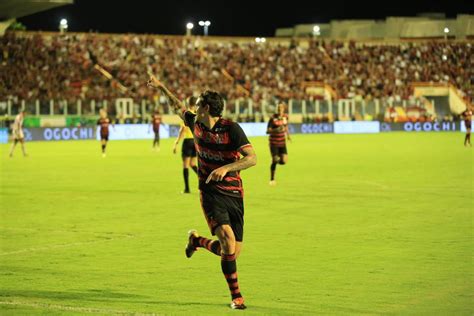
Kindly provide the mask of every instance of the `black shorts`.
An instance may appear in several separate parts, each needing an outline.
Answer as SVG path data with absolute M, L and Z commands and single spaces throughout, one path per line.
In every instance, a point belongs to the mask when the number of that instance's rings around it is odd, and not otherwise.
M 282 146 L 278 146 L 270 145 L 270 149 L 272 157 L 273 156 L 278 156 L 283 154 L 287 154 L 287 150 L 286 145 Z
M 243 240 L 244 212 L 243 198 L 230 196 L 218 193 L 201 191 L 200 197 L 201 199 L 201 205 L 207 222 L 212 235 L 215 235 L 215 229 L 220 226 L 226 224 L 231 226 L 237 241 L 242 242 Z
M 101 140 L 103 140 L 108 141 L 109 135 L 110 134 L 101 134 Z
M 469 120 L 465 120 L 465 125 L 466 129 L 471 129 L 472 122 Z
M 159 130 L 157 129 L 152 130 L 154 131 L 155 138 L 153 139 L 158 140 L 160 139 Z
M 196 157 L 197 155 L 195 146 L 194 141 L 194 139 L 193 139 L 187 138 L 189 139 L 184 139 L 182 145 L 182 157 Z

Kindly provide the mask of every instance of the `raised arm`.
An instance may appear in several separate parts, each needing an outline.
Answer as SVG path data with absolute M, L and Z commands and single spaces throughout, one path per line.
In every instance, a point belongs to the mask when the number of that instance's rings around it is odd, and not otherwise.
M 176 114 L 178 114 L 183 120 L 183 114 L 186 109 L 185 105 L 168 89 L 166 88 L 164 84 L 160 81 L 150 72 L 149 73 L 149 79 L 146 86 L 158 89 L 165 94 L 174 110 Z

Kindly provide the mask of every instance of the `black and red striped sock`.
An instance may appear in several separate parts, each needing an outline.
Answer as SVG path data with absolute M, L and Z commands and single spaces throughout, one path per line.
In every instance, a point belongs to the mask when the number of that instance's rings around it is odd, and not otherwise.
M 214 240 L 208 239 L 204 237 L 198 237 L 193 239 L 193 246 L 197 248 L 198 247 L 204 248 L 213 253 L 219 256 L 221 256 L 221 246 L 219 241 L 218 240 Z
M 102 152 L 105 153 L 105 150 L 106 146 L 104 143 L 102 146 L 101 144 L 102 150 Z
M 242 297 L 239 286 L 238 282 L 237 271 L 237 267 L 235 258 L 235 254 L 222 254 L 221 259 L 221 265 L 222 271 L 225 277 L 228 284 L 232 299 L 236 299 L 237 298 Z

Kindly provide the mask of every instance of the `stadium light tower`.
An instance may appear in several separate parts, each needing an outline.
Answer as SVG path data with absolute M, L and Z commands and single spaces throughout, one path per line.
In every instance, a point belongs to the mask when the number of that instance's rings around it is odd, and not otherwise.
M 205 21 L 199 21 L 199 25 L 204 27 L 204 36 L 208 36 L 208 29 L 211 24 L 211 22 L 207 20 Z
M 313 36 L 315 37 L 320 35 L 320 26 L 316 25 L 314 26 L 313 27 Z
M 448 36 L 448 35 L 450 31 L 448 27 L 445 27 L 443 31 L 444 31 L 444 37 L 446 41 Z
M 63 33 L 67 31 L 68 27 L 68 21 L 64 18 L 60 20 L 59 29 L 60 32 Z
M 194 24 L 190 22 L 189 21 L 186 25 L 186 35 L 189 36 L 191 35 L 191 32 L 194 26 Z

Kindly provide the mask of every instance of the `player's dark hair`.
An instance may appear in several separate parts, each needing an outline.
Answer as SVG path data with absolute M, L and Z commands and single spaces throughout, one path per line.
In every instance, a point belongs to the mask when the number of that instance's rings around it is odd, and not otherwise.
M 208 90 L 207 90 L 202 93 L 200 97 L 202 100 L 202 105 L 209 105 L 209 114 L 213 117 L 218 117 L 222 115 L 222 112 L 224 108 L 224 101 L 222 96 L 218 93 L 214 91 Z
M 188 105 L 191 106 L 195 106 L 197 102 L 197 98 L 193 96 L 192 96 L 188 98 Z

